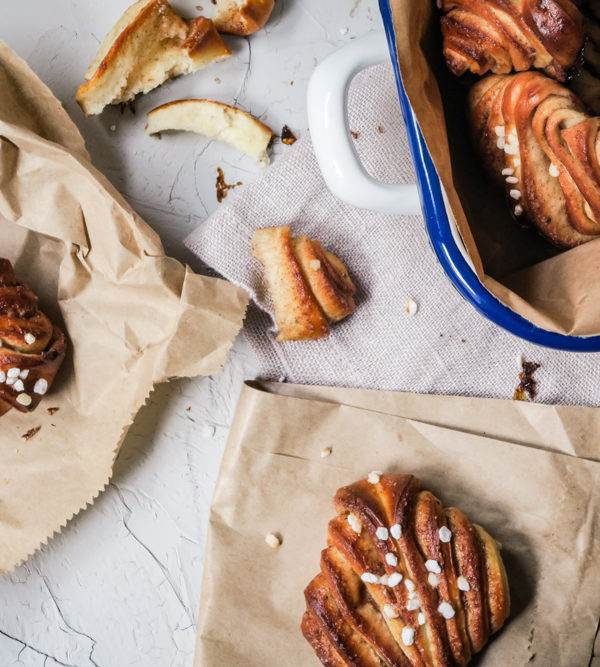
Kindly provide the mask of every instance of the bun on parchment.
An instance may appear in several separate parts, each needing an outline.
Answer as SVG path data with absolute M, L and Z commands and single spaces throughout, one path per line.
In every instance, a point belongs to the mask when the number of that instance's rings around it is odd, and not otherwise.
M 243 36 L 255 33 L 264 27 L 270 16 L 274 6 L 274 0 L 217 0 L 215 11 L 212 18 L 219 32 Z
M 255 230 L 252 239 L 252 255 L 263 264 L 265 278 L 272 298 L 279 333 L 277 341 L 304 340 L 314 340 L 328 336 L 330 332 L 330 323 L 337 322 L 353 312 L 355 308 L 353 296 L 356 290 L 343 263 L 334 255 L 323 250 L 319 242 L 304 236 L 293 239 L 289 227 L 273 227 Z
M 326 549 L 321 552 L 321 571 L 305 589 L 306 610 L 302 620 L 302 632 L 323 664 L 335 667 L 444 667 L 465 666 L 485 645 L 492 634 L 501 628 L 510 612 L 510 599 L 507 579 L 498 543 L 481 527 L 473 523 L 457 508 L 444 508 L 440 500 L 428 491 L 420 490 L 420 481 L 413 476 L 372 472 L 367 478 L 338 490 L 334 499 L 337 516 L 329 523 Z
M 139 0 L 126 11 L 106 37 L 95 58 L 85 74 L 87 82 L 78 88 L 76 99 L 86 115 L 99 114 L 106 105 L 131 101 L 139 93 L 147 93 L 172 78 L 201 69 L 212 63 L 221 61 L 232 55 L 210 19 L 202 17 L 186 20 L 177 15 L 166 0 Z

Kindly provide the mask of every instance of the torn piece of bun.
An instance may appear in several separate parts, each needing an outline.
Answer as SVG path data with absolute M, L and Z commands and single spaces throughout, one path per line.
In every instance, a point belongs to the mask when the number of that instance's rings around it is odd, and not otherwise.
M 255 230 L 252 239 L 252 253 L 263 265 L 265 278 L 272 298 L 276 322 L 279 330 L 277 341 L 312 340 L 327 337 L 330 332 L 330 323 L 341 320 L 355 310 L 353 296 L 356 290 L 343 263 L 332 254 L 324 251 L 318 241 L 311 240 L 304 236 L 293 239 L 289 227 L 281 226 Z
M 141 0 L 128 9 L 109 33 L 85 75 L 87 82 L 78 88 L 76 99 L 86 115 L 100 114 L 106 105 L 131 101 L 138 93 L 147 93 L 172 78 L 201 69 L 212 63 L 221 61 L 232 55 L 210 19 L 202 17 L 185 21 L 175 13 L 166 0 Z
M 217 0 L 215 11 L 212 18 L 219 32 L 243 36 L 255 33 L 264 27 L 270 16 L 274 6 L 274 0 Z
M 269 160 L 267 150 L 273 135 L 272 130 L 249 114 L 235 107 L 205 99 L 190 99 L 171 102 L 156 108 L 148 113 L 148 123 L 145 130 L 150 135 L 169 130 L 179 130 L 195 132 L 216 140 L 224 141 L 253 157 L 261 164 L 268 164 Z

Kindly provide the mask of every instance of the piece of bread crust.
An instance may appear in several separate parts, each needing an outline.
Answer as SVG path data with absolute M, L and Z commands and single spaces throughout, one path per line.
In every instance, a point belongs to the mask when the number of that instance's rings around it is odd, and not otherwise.
M 343 263 L 331 253 L 325 252 L 319 243 L 304 236 L 293 239 L 289 227 L 273 227 L 254 231 L 252 242 L 252 254 L 263 264 L 265 276 L 272 298 L 277 326 L 279 330 L 278 341 L 295 340 L 312 340 L 328 336 L 330 332 L 329 323 L 341 320 L 355 310 L 353 296 L 356 290 Z
M 190 99 L 176 101 L 157 107 L 148 113 L 148 123 L 144 129 L 150 135 L 169 130 L 182 130 L 202 134 L 214 140 L 224 141 L 253 157 L 261 164 L 265 165 L 269 163 L 267 150 L 273 135 L 272 130 L 249 114 L 235 107 L 206 99 Z
M 212 19 L 219 32 L 243 36 L 255 33 L 264 27 L 272 12 L 274 5 L 274 0 L 217 0 L 217 5 Z
M 181 18 L 171 8 L 167 0 L 140 0 L 126 11 L 106 37 L 85 76 L 88 82 L 78 88 L 76 99 L 86 115 L 99 114 L 106 105 L 131 101 L 138 93 L 146 93 L 174 77 L 201 69 L 212 63 L 221 61 L 232 55 L 210 19 L 200 17 L 188 21 Z

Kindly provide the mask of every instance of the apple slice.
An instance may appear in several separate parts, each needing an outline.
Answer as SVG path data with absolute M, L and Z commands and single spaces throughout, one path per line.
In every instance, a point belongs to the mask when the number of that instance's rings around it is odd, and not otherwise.
M 265 165 L 269 163 L 267 149 L 273 135 L 272 130 L 249 114 L 235 107 L 218 102 L 204 99 L 189 99 L 171 102 L 156 108 L 148 113 L 148 123 L 145 129 L 149 135 L 171 130 L 180 130 L 193 132 L 204 135 L 212 139 L 226 142 L 253 157 L 261 164 Z

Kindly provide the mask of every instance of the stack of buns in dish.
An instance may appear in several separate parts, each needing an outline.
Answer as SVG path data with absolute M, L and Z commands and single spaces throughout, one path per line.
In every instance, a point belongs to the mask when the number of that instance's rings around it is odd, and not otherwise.
M 28 287 L 16 279 L 13 268 L 9 260 L 0 258 L 0 415 L 13 408 L 21 412 L 29 412 L 35 409 L 42 398 L 50 388 L 65 356 L 67 344 L 65 334 L 47 318 L 38 308 L 38 299 Z
M 327 548 L 321 552 L 321 571 L 305 589 L 306 611 L 302 620 L 302 630 L 323 665 L 367 667 L 449 667 L 468 664 L 474 654 L 482 650 L 491 635 L 502 627 L 510 612 L 510 599 L 507 579 L 498 544 L 482 527 L 472 523 L 458 508 L 446 508 L 430 491 L 420 490 L 419 480 L 413 476 L 372 472 L 367 478 L 338 490 L 333 501 L 338 515 L 329 522 Z
M 255 230 L 252 239 L 252 255 L 263 264 L 265 278 L 270 292 L 279 333 L 277 341 L 315 340 L 329 336 L 331 323 L 340 321 L 355 310 L 354 296 L 356 289 L 343 263 L 333 254 L 324 250 L 319 242 L 304 236 L 293 239 L 289 228 L 281 226 Z
M 476 146 L 493 180 L 504 187 L 513 216 L 531 224 L 545 238 L 561 249 L 571 248 L 600 236 L 600 119 L 589 115 L 581 101 L 567 88 L 556 81 L 564 81 L 582 48 L 584 40 L 584 21 L 576 3 L 568 0 L 442 0 L 442 16 L 443 50 L 449 69 L 459 75 L 468 70 L 477 74 L 494 72 L 473 85 L 469 98 L 469 116 Z M 542 69 L 544 73 L 528 71 L 532 68 Z

